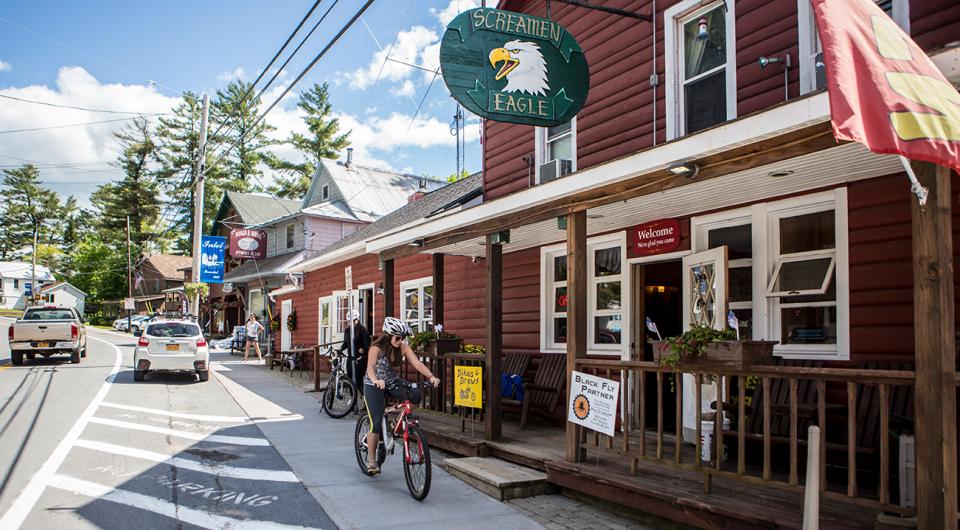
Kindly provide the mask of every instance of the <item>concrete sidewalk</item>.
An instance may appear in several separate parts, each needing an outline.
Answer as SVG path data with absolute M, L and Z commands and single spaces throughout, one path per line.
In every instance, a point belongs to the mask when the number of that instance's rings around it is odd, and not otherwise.
M 304 392 L 305 379 L 269 371 L 263 365 L 237 364 L 229 354 L 211 354 L 216 377 L 248 415 L 255 419 L 259 417 L 289 418 L 285 421 L 258 423 L 259 428 L 339 528 L 494 528 L 501 529 L 542 528 L 540 524 L 524 515 L 512 505 L 499 502 L 446 473 L 440 466 L 441 454 L 433 451 L 432 482 L 429 498 L 422 502 L 415 501 L 407 491 L 399 451 L 387 459 L 380 476 L 368 477 L 361 472 L 356 461 L 352 439 L 356 422 L 356 415 L 334 420 L 321 413 L 317 394 Z

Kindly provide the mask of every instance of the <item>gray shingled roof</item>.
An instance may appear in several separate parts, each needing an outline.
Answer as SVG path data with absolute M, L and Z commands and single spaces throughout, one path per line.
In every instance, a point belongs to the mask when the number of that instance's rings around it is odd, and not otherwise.
M 301 201 L 277 198 L 264 195 L 227 191 L 225 199 L 230 201 L 236 209 L 241 218 L 240 222 L 247 225 L 259 225 L 266 221 L 298 212 L 301 206 Z
M 420 199 L 400 208 L 344 238 L 326 247 L 312 258 L 326 254 L 360 241 L 364 241 L 380 234 L 414 221 L 428 217 L 432 214 L 449 207 L 457 205 L 461 202 L 477 196 L 482 189 L 482 176 L 480 172 L 426 194 Z

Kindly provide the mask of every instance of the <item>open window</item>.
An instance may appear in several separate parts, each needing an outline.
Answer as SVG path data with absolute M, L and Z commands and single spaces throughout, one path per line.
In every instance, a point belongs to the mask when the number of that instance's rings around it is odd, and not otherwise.
M 798 257 L 782 258 L 778 260 L 767 291 L 767 297 L 780 296 L 823 295 L 827 290 L 831 281 L 835 263 L 835 256 Z
M 401 298 L 401 314 L 403 319 L 410 326 L 414 333 L 433 330 L 433 284 L 432 277 L 425 277 L 420 279 L 402 282 L 400 286 Z

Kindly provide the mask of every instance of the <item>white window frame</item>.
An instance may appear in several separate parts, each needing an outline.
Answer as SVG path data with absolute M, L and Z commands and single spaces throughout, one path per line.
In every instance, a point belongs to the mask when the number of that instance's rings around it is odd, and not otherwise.
M 701 7 L 701 0 L 682 0 L 664 12 L 665 27 L 664 32 L 665 51 L 666 101 L 666 128 L 667 140 L 671 140 L 687 134 L 684 126 L 685 120 L 683 90 L 683 55 L 682 51 L 683 23 L 725 4 L 726 57 L 725 68 L 727 121 L 737 117 L 736 50 L 735 1 L 716 1 Z
M 816 87 L 816 69 L 814 63 L 815 56 L 823 50 L 817 34 L 813 11 L 810 0 L 797 0 L 798 14 L 798 35 L 800 90 L 801 95 L 814 91 Z M 895 23 L 910 36 L 909 0 L 893 0 L 891 16 Z
M 691 246 L 696 251 L 706 250 L 708 245 L 707 234 L 710 229 L 739 225 L 748 220 L 752 224 L 753 282 L 753 339 L 758 340 L 780 340 L 780 298 L 764 296 L 777 265 L 779 241 L 779 219 L 833 209 L 834 213 L 835 244 L 834 277 L 836 284 L 836 302 L 825 302 L 824 305 L 835 305 L 837 309 L 837 344 L 786 345 L 777 344 L 773 353 L 784 358 L 793 359 L 842 361 L 850 359 L 849 282 L 849 262 L 847 189 L 843 187 L 827 191 L 696 217 L 691 218 Z M 798 304 L 808 308 L 819 304 L 814 302 Z M 827 250 L 814 253 L 827 254 Z
M 630 331 L 631 305 L 630 301 L 631 277 L 629 273 L 629 263 L 626 256 L 626 232 L 622 231 L 611 234 L 587 238 L 587 273 L 588 291 L 587 304 L 587 355 L 620 355 L 622 359 L 629 359 L 631 338 Z M 540 325 L 541 351 L 561 353 L 566 351 L 566 343 L 553 343 L 553 332 L 554 318 L 563 314 L 554 313 L 554 288 L 566 285 L 566 279 L 558 280 L 553 277 L 553 258 L 566 254 L 566 243 L 552 245 L 541 247 L 540 295 L 541 300 Z M 598 344 L 593 342 L 595 327 L 594 317 L 621 314 L 621 344 Z M 621 259 L 621 274 L 618 276 L 594 277 L 595 251 L 619 246 Z M 596 284 L 610 281 L 621 281 L 621 310 L 596 310 Z
M 544 127 L 535 127 L 535 158 L 534 162 L 535 180 L 536 184 L 540 184 L 540 166 L 547 162 L 546 157 L 548 150 L 548 141 L 547 134 L 548 128 Z M 570 122 L 570 133 L 572 145 L 571 172 L 577 172 L 577 118 L 575 115 Z
M 331 341 L 335 340 L 333 331 L 334 327 L 334 309 L 335 302 L 333 296 L 326 296 L 324 297 L 318 297 L 318 318 L 317 322 L 318 330 L 318 344 L 325 344 L 323 331 L 325 327 L 329 329 L 329 336 Z M 330 323 L 326 326 L 323 325 L 322 318 L 322 308 L 324 304 L 329 304 L 330 310 Z
M 766 297 L 821 295 L 825 293 L 829 287 L 831 275 L 833 274 L 836 262 L 835 255 L 835 249 L 830 251 L 815 251 L 792 254 L 788 256 L 782 256 L 776 259 L 776 264 L 773 272 L 770 277 L 766 292 Z M 829 259 L 830 261 L 823 280 L 820 286 L 816 288 L 790 291 L 775 291 L 775 284 L 784 264 L 793 262 L 819 259 Z
M 327 200 L 329 197 L 329 187 L 327 184 L 323 184 L 321 188 L 321 200 Z
M 350 291 L 341 290 L 339 291 L 333 291 L 330 297 L 333 302 L 331 305 L 331 316 L 332 320 L 331 325 L 333 329 L 333 337 L 334 341 L 342 341 L 344 336 L 344 331 L 347 327 L 348 318 L 343 320 L 339 318 L 341 306 L 345 308 L 347 317 L 349 317 L 349 312 L 351 308 L 350 303 L 352 298 L 353 308 L 358 307 L 358 294 L 356 290 Z
M 417 334 L 427 329 L 426 324 L 434 324 L 434 318 L 428 319 L 424 319 L 424 308 L 423 304 L 424 298 L 424 287 L 433 287 L 433 280 L 432 276 L 405 281 L 400 283 L 400 294 L 401 308 L 400 315 L 402 319 L 413 327 L 414 320 L 407 319 L 407 312 L 405 291 L 412 288 L 417 289 L 417 294 L 421 304 L 417 310 L 416 329 Z
M 723 212 L 708 216 L 699 217 L 696 225 L 691 224 L 692 232 L 692 239 L 696 242 L 692 247 L 696 253 L 709 250 L 709 234 L 711 230 L 747 225 L 751 225 L 751 258 L 732 259 L 728 261 L 728 269 L 751 267 L 753 271 L 752 276 L 752 297 L 750 301 L 727 301 L 727 310 L 751 309 L 751 329 L 756 335 L 756 326 L 760 318 L 755 301 L 766 285 L 759 280 L 756 272 L 758 266 L 756 258 L 760 242 L 757 237 L 757 231 L 753 223 L 753 215 L 750 207 Z M 727 276 L 729 282 L 729 271 Z
M 296 246 L 296 223 L 290 223 L 285 226 L 285 249 L 290 249 Z

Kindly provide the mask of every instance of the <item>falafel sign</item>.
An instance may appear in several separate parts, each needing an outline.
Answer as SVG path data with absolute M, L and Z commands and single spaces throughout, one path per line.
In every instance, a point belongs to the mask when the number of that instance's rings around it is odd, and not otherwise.
M 568 421 L 610 436 L 615 436 L 616 413 L 619 396 L 619 382 L 575 371 L 573 371 L 570 398 L 568 406 Z
M 554 21 L 524 14 L 488 8 L 476 8 L 462 13 L 453 19 L 443 35 L 440 51 L 440 62 L 443 78 L 452 96 L 474 114 L 496 121 L 542 126 L 554 126 L 570 121 L 584 105 L 589 87 L 589 69 L 583 52 L 576 40 L 565 28 Z

